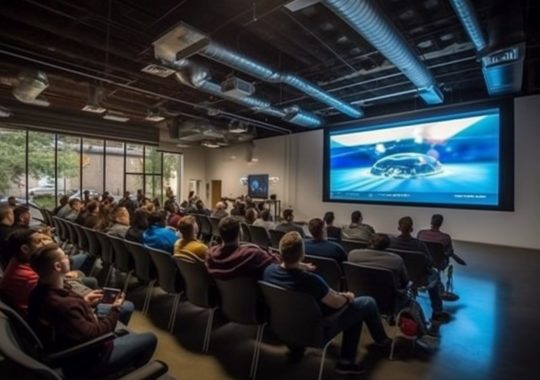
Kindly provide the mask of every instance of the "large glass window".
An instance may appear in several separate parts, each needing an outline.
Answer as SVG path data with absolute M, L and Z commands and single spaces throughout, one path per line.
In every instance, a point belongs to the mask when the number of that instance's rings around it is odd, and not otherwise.
M 59 135 L 58 136 L 57 169 L 57 188 L 59 196 L 66 194 L 71 196 L 75 195 L 81 197 L 81 174 L 80 170 L 81 162 L 81 142 L 80 138 L 71 136 Z
M 126 146 L 126 173 L 143 173 L 143 167 L 144 145 L 132 144 L 127 143 Z
M 83 176 L 83 190 L 89 190 L 91 194 L 97 195 L 103 193 L 104 189 L 104 140 L 100 140 L 84 138 L 83 141 L 82 162 Z
M 115 141 L 108 141 L 106 143 L 106 167 L 105 188 L 112 196 L 118 197 L 123 195 L 124 187 L 124 143 Z
M 37 206 L 52 209 L 56 203 L 55 194 L 55 143 L 56 135 L 51 133 L 36 132 L 30 131 L 28 134 L 28 190 L 29 200 L 36 204 Z
M 180 181 L 181 175 L 180 171 L 181 167 L 181 156 L 177 154 L 163 153 L 163 185 L 165 189 L 170 188 L 173 194 L 177 195 L 177 199 L 181 199 L 179 192 L 181 185 Z
M 26 196 L 26 149 L 26 131 L 6 129 L 0 127 L 0 202 L 6 201 L 8 196 L 14 196 L 24 203 Z

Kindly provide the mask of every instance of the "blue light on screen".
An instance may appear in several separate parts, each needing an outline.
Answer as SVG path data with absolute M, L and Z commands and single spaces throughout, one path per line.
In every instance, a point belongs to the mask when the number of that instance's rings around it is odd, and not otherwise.
M 330 132 L 330 199 L 334 200 L 465 205 L 495 206 L 499 205 L 499 140 L 500 116 L 498 107 L 479 111 L 456 113 L 410 121 L 386 123 L 367 129 L 352 129 Z

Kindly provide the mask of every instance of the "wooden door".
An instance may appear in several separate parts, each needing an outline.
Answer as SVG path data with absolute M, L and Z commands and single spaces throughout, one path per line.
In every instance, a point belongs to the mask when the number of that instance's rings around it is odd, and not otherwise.
M 222 189 L 222 181 L 220 180 L 212 180 L 211 183 L 211 203 L 212 204 L 208 205 L 208 208 L 212 209 L 214 208 L 216 203 L 220 201 L 222 196 L 222 192 L 221 187 Z

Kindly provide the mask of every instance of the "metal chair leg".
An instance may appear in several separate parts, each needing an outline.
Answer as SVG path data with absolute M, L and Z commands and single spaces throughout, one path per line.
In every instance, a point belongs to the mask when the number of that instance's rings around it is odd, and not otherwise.
M 110 265 L 108 270 L 107 273 L 104 283 L 104 286 L 108 286 L 107 285 L 110 279 L 110 277 L 112 273 L 113 268 L 112 265 Z
M 131 278 L 132 272 L 133 271 L 129 271 L 127 274 L 126 278 L 124 282 L 123 290 L 122 290 L 124 294 L 127 294 L 127 290 L 130 278 Z
M 148 312 L 151 298 L 153 290 L 154 285 L 156 281 L 157 280 L 152 280 L 148 285 L 144 303 L 143 308 L 143 313 L 145 316 Z
M 213 322 L 214 315 L 217 308 L 212 308 L 210 311 L 209 317 L 208 317 L 203 346 L 203 352 L 207 352 L 209 351 L 209 347 Z
M 321 361 L 319 369 L 318 380 L 321 380 L 322 378 L 324 368 L 324 364 L 327 350 L 332 341 L 331 339 L 324 347 L 322 353 Z
M 168 327 L 169 330 L 172 334 L 174 331 L 174 327 L 176 319 L 177 311 L 181 294 L 182 293 L 177 293 L 174 298 L 173 304 L 169 320 Z
M 260 353 L 261 348 L 262 344 L 262 339 L 264 334 L 264 330 L 266 326 L 266 323 L 263 324 L 258 326 L 257 330 L 256 341 L 250 372 L 250 379 L 255 380 L 257 371 Z

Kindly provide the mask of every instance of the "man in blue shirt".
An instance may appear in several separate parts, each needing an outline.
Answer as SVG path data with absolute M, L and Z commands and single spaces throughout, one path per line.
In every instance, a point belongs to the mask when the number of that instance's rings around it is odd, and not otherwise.
M 330 334 L 343 331 L 343 338 L 340 359 L 336 367 L 336 372 L 343 374 L 357 374 L 363 372 L 363 368 L 356 362 L 356 354 L 363 322 L 365 321 L 369 330 L 377 345 L 386 346 L 390 341 L 384 330 L 376 303 L 371 297 L 356 297 L 352 292 L 337 292 L 331 289 L 321 277 L 302 268 L 301 262 L 304 257 L 304 243 L 302 238 L 297 232 L 293 231 L 285 234 L 280 243 L 280 252 L 283 262 L 279 264 L 272 264 L 265 269 L 263 277 L 264 281 L 289 289 L 303 292 L 312 295 L 320 305 L 323 315 L 330 315 L 341 309 L 346 308 L 343 312 L 332 321 L 328 330 Z
M 324 221 L 318 218 L 310 219 L 308 227 L 312 238 L 313 239 L 305 241 L 305 253 L 309 255 L 324 257 L 334 259 L 340 263 L 347 260 L 347 255 L 344 249 L 337 243 L 331 242 L 327 240 L 326 231 L 326 227 Z
M 146 246 L 168 252 L 172 255 L 173 253 L 175 243 L 178 238 L 176 234 L 172 229 L 165 227 L 165 214 L 159 211 L 155 211 L 149 215 L 148 219 L 149 227 L 143 232 L 143 242 Z

